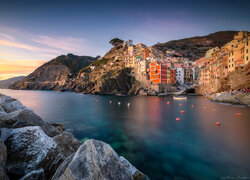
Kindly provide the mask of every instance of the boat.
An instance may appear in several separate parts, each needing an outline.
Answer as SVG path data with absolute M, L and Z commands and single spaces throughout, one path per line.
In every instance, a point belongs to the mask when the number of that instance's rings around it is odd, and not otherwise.
M 173 96 L 173 99 L 176 100 L 187 100 L 187 97 L 185 96 Z
M 158 96 L 167 96 L 169 94 L 167 93 L 159 93 Z

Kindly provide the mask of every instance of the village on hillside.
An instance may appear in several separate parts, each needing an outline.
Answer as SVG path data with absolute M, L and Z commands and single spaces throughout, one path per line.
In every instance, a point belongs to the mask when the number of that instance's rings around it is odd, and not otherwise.
M 210 91 L 216 92 L 219 88 L 219 79 L 227 76 L 229 72 L 233 72 L 238 68 L 249 68 L 250 33 L 245 31 L 241 31 L 234 35 L 234 39 L 226 44 L 222 47 L 216 47 L 211 49 L 206 52 L 205 56 L 197 60 L 192 60 L 188 57 L 185 57 L 180 53 L 170 49 L 164 52 L 161 51 L 153 47 L 148 47 L 141 43 L 134 45 L 132 40 L 124 41 L 126 42 L 115 40 L 112 45 L 116 46 L 121 45 L 128 48 L 123 55 L 123 66 L 133 69 L 135 78 L 144 83 L 150 82 L 149 86 L 158 85 L 160 84 L 184 86 L 195 84 L 201 86 L 209 85 Z M 117 57 L 118 60 L 121 57 Z

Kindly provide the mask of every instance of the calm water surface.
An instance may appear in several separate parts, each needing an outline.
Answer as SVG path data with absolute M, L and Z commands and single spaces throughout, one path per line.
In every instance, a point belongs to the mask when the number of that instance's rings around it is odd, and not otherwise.
M 70 130 L 78 139 L 93 138 L 101 140 L 110 144 L 120 156 L 124 156 L 134 165 L 152 179 L 220 179 L 224 177 L 250 177 L 250 108 L 242 106 L 236 106 L 214 103 L 203 97 L 188 97 L 188 101 L 174 101 L 169 96 L 165 99 L 157 97 L 138 97 L 134 96 L 126 97 L 84 95 L 66 92 L 62 93 L 50 91 L 28 91 L 0 90 L 0 92 L 18 99 L 26 106 L 31 108 L 46 121 L 63 123 L 69 132 Z M 216 121 L 222 122 L 220 127 L 215 126 Z M 242 116 L 235 116 L 238 112 L 242 113 Z M 183 114 L 179 113 L 182 109 L 186 112 Z M 122 102 L 119 107 L 117 102 Z M 126 104 L 131 103 L 130 108 Z M 176 121 L 177 117 L 182 120 Z M 165 102 L 170 101 L 169 105 Z M 108 101 L 112 101 L 111 105 Z M 194 104 L 194 108 L 190 107 Z

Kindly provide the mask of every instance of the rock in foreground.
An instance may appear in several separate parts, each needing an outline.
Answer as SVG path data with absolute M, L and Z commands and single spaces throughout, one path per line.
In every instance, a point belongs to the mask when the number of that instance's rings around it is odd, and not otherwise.
M 37 179 L 42 180 L 51 178 L 55 180 L 59 179 L 76 180 L 84 179 L 88 180 L 103 179 L 115 179 L 126 180 L 133 179 L 138 180 L 149 179 L 144 174 L 139 171 L 124 158 L 118 156 L 114 150 L 107 144 L 103 142 L 95 140 L 88 140 L 82 145 L 71 133 L 63 132 L 63 126 L 58 124 L 52 125 L 44 121 L 31 110 L 22 105 L 19 101 L 10 97 L 0 94 L 0 180 L 9 180 L 8 174 L 10 175 L 10 179 L 16 179 L 21 178 L 21 180 L 29 179 L 30 180 Z
M 147 179 L 147 177 L 140 172 L 134 167 L 126 160 L 124 158 L 120 158 L 114 150 L 107 144 L 103 142 L 97 140 L 93 140 L 88 140 L 82 145 L 80 147 L 72 158 L 71 163 L 67 159 L 68 164 L 67 168 L 64 163 L 63 165 L 67 169 L 59 167 L 58 172 L 55 173 L 58 174 L 51 179 L 55 180 L 74 179 L 78 180 L 82 179 L 91 180 L 95 179 L 120 180 L 132 180 L 137 178 L 140 173 L 141 179 Z M 64 172 L 61 171 L 64 170 Z

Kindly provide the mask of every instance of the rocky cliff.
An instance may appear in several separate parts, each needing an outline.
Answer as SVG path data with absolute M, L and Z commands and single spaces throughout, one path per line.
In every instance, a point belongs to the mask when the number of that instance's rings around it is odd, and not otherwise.
M 227 76 L 226 77 L 222 77 L 215 81 L 211 81 L 211 83 L 207 85 L 203 85 L 196 88 L 196 93 L 203 95 L 214 93 L 227 91 L 231 89 L 232 90 L 236 90 L 240 89 L 249 88 L 250 84 L 250 63 L 249 63 L 244 67 L 237 67 L 234 72 L 229 72 Z
M 11 84 L 16 82 L 24 78 L 26 76 L 17 76 L 19 77 L 8 78 L 10 79 L 2 80 L 0 82 L 0 88 L 7 89 Z
M 55 180 L 68 179 L 77 180 L 84 179 L 88 180 L 93 179 L 127 180 L 132 179 L 139 180 L 148 179 L 148 177 L 143 174 L 132 165 L 123 157 L 119 157 L 115 151 L 106 143 L 96 140 L 91 139 L 84 142 L 83 144 L 79 141 L 70 133 L 63 131 L 63 126 L 58 124 L 50 124 L 44 121 L 31 110 L 25 107 L 17 100 L 7 96 L 0 94 L 0 179 L 3 180 L 13 179 L 30 180 L 40 179 L 38 180 L 51 179 Z
M 250 63 L 249 63 L 244 67 L 237 67 L 234 72 L 229 72 L 229 74 L 225 77 L 217 79 L 219 80 L 213 81 L 207 85 L 198 86 L 195 90 L 197 94 L 205 95 L 209 97 L 211 99 L 218 102 L 222 102 L 236 104 L 241 104 L 250 106 L 250 94 L 248 93 L 237 92 L 240 89 L 250 88 Z M 230 90 L 236 90 L 235 94 L 232 94 L 228 92 Z
M 127 49 L 121 45 L 119 45 L 112 48 L 104 57 L 100 59 L 95 61 L 95 58 L 85 56 L 81 57 L 72 55 L 60 56 L 43 65 L 37 69 L 32 73 L 22 80 L 15 83 L 9 86 L 9 88 L 14 89 L 41 90 L 73 91 L 84 93 L 97 94 L 137 94 L 140 89 L 139 84 L 135 79 L 133 75 L 133 70 L 130 68 L 124 68 L 124 51 Z
M 153 46 L 154 47 L 162 51 L 171 50 L 173 50 L 177 52 L 182 54 L 184 57 L 188 57 L 189 58 L 193 61 L 201 58 L 205 55 L 206 51 L 212 48 L 216 47 L 220 47 L 222 46 L 233 39 L 234 35 L 238 31 L 219 31 L 221 32 L 217 32 L 204 36 L 199 36 L 188 38 L 178 40 L 174 40 L 164 43 L 159 43 Z
M 23 79 L 14 83 L 9 86 L 9 88 L 13 89 L 44 90 L 60 90 L 62 85 L 64 85 L 73 78 L 76 77 L 79 72 L 83 67 L 87 66 L 97 59 L 94 58 L 89 56 L 78 56 L 71 54 L 67 54 L 69 55 L 65 55 L 59 56 L 52 60 L 46 63 L 38 68 L 32 73 Z
M 96 94 L 126 94 L 131 93 L 129 94 L 134 94 L 138 93 L 134 87 L 138 85 L 133 74 L 133 69 L 124 67 L 124 60 L 125 56 L 123 55 L 126 47 L 120 46 L 116 46 L 110 50 L 103 58 L 94 62 L 80 71 L 77 78 L 67 85 L 66 89 L 71 88 L 75 91 L 78 92 Z

